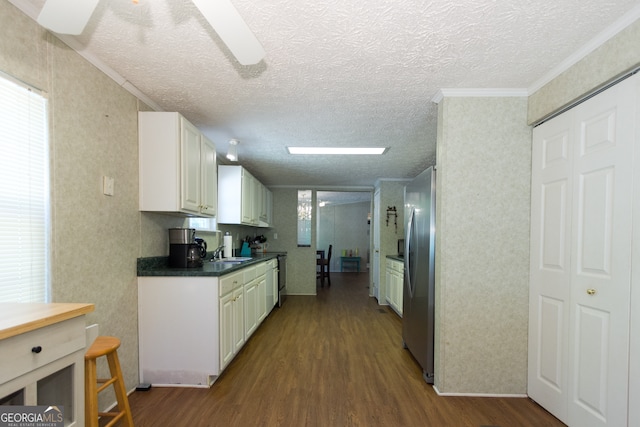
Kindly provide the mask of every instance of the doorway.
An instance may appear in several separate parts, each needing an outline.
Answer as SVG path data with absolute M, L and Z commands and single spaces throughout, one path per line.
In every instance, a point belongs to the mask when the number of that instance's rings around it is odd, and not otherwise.
M 370 262 L 371 233 L 370 229 L 371 207 L 371 191 L 317 191 L 317 210 L 318 211 L 316 249 L 328 251 L 329 245 L 333 246 L 333 254 L 329 267 L 331 272 L 356 272 L 368 274 Z

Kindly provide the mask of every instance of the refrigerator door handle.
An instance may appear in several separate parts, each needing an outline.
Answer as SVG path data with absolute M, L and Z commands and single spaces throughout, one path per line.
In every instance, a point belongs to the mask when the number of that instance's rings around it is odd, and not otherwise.
M 411 249 L 412 245 L 411 242 L 413 237 L 414 231 L 415 208 L 412 208 L 411 212 L 407 226 L 407 233 L 405 241 L 405 270 L 407 290 L 411 299 L 413 298 L 414 294 L 414 286 L 413 286 L 411 270 L 412 266 L 411 260 L 412 254 Z

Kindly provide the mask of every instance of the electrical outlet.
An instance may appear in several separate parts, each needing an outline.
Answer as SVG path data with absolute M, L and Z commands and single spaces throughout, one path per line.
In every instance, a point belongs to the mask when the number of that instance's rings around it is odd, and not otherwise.
M 278 236 L 278 235 L 275 231 L 273 234 L 273 239 L 276 240 L 277 240 Z

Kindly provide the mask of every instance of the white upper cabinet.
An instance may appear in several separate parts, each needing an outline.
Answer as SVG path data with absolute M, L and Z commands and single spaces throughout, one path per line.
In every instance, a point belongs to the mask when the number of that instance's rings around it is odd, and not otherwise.
M 217 200 L 217 174 L 215 145 L 205 137 L 197 128 L 176 112 L 139 112 L 139 156 L 140 172 L 139 210 L 146 211 L 167 212 L 206 217 L 216 216 Z
M 267 215 L 263 216 L 262 211 L 265 210 L 265 212 L 269 210 L 270 197 L 263 203 L 263 194 L 265 194 L 266 187 L 241 166 L 231 165 L 220 165 L 218 169 L 218 186 L 219 210 L 217 218 L 219 223 L 226 224 L 239 224 L 265 227 L 269 226 Z

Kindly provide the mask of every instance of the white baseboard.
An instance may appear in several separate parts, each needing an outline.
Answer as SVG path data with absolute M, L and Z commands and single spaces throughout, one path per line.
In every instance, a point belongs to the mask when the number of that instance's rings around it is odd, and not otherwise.
M 447 392 L 440 392 L 436 386 L 432 386 L 438 395 L 443 397 L 450 396 L 458 396 L 475 397 L 512 398 L 526 398 L 529 396 L 526 394 L 507 394 L 485 393 L 469 393 Z

